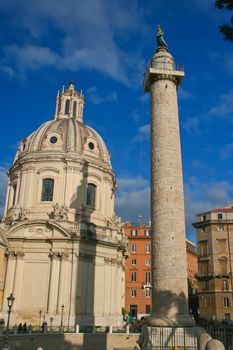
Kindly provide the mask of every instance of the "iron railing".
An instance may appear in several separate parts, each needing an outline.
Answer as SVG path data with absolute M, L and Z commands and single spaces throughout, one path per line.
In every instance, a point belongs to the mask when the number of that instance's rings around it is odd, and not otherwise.
M 198 338 L 201 330 L 197 327 L 178 328 L 174 327 L 165 328 L 163 327 L 151 327 L 150 332 L 151 350 L 166 350 L 177 347 L 181 350 L 198 350 Z
M 223 325 L 219 326 L 213 325 L 205 325 L 205 330 L 206 328 L 207 333 L 209 333 L 213 339 L 216 339 L 220 341 L 224 344 L 225 348 L 225 350 L 233 350 L 233 326 Z
M 182 64 L 178 64 L 174 62 L 157 62 L 153 59 L 148 62 L 146 71 L 150 68 L 154 68 L 162 70 L 166 70 L 181 71 L 183 72 L 184 70 L 184 65 Z

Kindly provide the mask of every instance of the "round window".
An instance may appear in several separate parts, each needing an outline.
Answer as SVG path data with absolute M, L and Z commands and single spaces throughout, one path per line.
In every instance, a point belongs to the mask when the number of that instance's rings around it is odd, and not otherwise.
M 88 145 L 91 150 L 95 149 L 93 148 L 95 147 L 93 142 L 89 142 L 89 144 Z
M 52 136 L 50 139 L 50 143 L 55 144 L 58 140 L 56 136 Z

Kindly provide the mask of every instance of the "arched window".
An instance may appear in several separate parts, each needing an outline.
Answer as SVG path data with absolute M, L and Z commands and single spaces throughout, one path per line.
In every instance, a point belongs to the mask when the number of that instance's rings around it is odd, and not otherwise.
M 86 205 L 90 207 L 95 208 L 96 200 L 96 185 L 89 183 L 87 186 L 86 204 Z
M 74 101 L 73 106 L 73 116 L 76 117 L 77 109 L 77 101 Z
M 48 178 L 44 179 L 43 178 L 42 186 L 42 190 L 41 201 L 53 201 L 54 182 L 54 180 L 49 178 Z
M 16 197 L 17 185 L 15 182 L 12 187 L 13 189 L 12 205 L 13 206 L 14 206 L 16 202 Z
M 68 100 L 66 100 L 65 107 L 65 114 L 69 114 L 69 109 L 70 101 Z

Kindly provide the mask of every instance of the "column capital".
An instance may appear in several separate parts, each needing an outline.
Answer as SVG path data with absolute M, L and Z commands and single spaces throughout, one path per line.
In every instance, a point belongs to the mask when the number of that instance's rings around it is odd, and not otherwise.
M 69 257 L 69 253 L 67 252 L 62 252 L 52 251 L 54 252 L 50 252 L 48 256 L 52 259 L 57 260 L 65 260 Z
M 9 258 L 23 258 L 25 255 L 25 253 L 21 251 L 8 250 L 5 252 L 5 256 Z
M 59 260 L 60 258 L 60 253 L 58 252 L 50 252 L 48 256 L 49 256 L 51 260 Z
M 119 267 L 123 267 L 123 264 L 121 260 L 112 258 L 104 257 L 105 264 L 112 265 L 116 265 L 119 269 Z
M 61 254 L 60 252 L 61 258 L 61 260 L 67 260 L 69 256 L 69 253 L 67 252 L 62 252 Z

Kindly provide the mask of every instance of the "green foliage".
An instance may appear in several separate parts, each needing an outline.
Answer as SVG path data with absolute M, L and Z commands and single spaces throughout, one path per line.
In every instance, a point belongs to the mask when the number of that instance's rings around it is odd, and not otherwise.
M 223 35 L 226 40 L 233 42 L 233 15 L 231 18 L 230 24 L 221 25 L 219 28 L 219 30 Z M 215 2 L 215 6 L 219 9 L 224 9 L 230 11 L 232 11 L 233 9 L 233 0 L 216 0 Z

